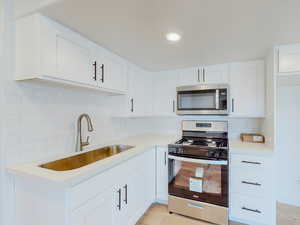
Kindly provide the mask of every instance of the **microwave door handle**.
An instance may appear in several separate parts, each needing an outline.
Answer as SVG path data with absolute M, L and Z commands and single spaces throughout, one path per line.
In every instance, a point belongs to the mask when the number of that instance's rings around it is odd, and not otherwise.
M 169 154 L 168 157 L 168 159 L 172 159 L 174 160 L 187 162 L 196 163 L 204 164 L 217 165 L 228 165 L 228 161 L 226 160 L 208 160 L 200 159 L 190 158 L 175 156 Z
M 219 90 L 218 88 L 216 91 L 216 99 L 215 100 L 216 104 L 216 108 L 218 111 L 220 106 L 219 103 L 219 99 L 220 95 Z

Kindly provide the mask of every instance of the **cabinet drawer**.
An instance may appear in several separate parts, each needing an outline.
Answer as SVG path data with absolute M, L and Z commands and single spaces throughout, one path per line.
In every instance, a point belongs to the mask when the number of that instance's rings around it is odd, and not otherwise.
M 269 162 L 270 161 L 266 158 L 254 156 L 246 155 L 231 154 L 231 166 L 239 167 L 243 168 L 254 169 L 263 169 L 267 167 Z
M 231 203 L 230 201 L 231 209 L 231 216 L 244 220 L 249 221 L 251 221 L 256 223 L 269 224 L 268 221 L 271 217 L 270 208 L 271 210 L 271 200 L 262 198 L 256 198 L 244 196 L 236 194 L 232 194 L 231 197 Z
M 264 197 L 267 193 L 267 191 L 270 186 L 271 180 L 263 169 L 259 170 L 260 169 L 248 169 L 244 168 L 232 167 L 231 170 L 230 185 L 231 183 L 230 189 L 231 193 L 238 193 L 253 196 L 259 196 Z
M 210 204 L 209 204 L 191 200 L 176 197 L 172 196 L 169 196 L 169 202 L 168 207 L 169 205 L 168 211 L 184 215 L 203 220 L 212 222 L 217 224 L 224 225 L 228 225 L 228 208 Z

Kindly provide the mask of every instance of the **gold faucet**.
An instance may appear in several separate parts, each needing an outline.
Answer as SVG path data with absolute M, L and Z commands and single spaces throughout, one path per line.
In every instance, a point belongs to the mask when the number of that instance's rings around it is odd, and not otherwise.
M 77 134 L 76 147 L 75 151 L 78 152 L 82 151 L 84 146 L 86 146 L 90 144 L 89 142 L 89 138 L 90 138 L 88 135 L 86 141 L 83 141 L 82 138 L 82 131 L 81 127 L 82 119 L 85 118 L 86 118 L 87 122 L 88 130 L 90 132 L 94 131 L 92 123 L 90 118 L 88 114 L 83 114 L 81 115 L 80 115 L 77 121 Z

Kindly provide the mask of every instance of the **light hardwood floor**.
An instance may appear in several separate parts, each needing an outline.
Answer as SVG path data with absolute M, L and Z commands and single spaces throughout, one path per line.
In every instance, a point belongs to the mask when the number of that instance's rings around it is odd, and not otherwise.
M 137 225 L 211 225 L 211 223 L 201 222 L 203 221 L 196 220 L 182 216 L 175 214 L 169 214 L 166 205 L 156 204 L 154 204 L 145 214 L 138 223 Z M 240 224 L 231 222 L 230 225 L 242 225 Z
M 300 207 L 297 207 L 281 203 L 278 203 L 277 206 L 277 225 L 299 225 L 300 223 Z

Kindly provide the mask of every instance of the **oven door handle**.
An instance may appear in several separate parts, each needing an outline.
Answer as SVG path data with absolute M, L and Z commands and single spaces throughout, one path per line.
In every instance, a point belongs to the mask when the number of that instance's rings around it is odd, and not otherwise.
M 179 161 L 180 161 L 195 163 L 208 164 L 213 165 L 228 165 L 228 161 L 226 160 L 211 160 L 197 159 L 191 158 L 181 157 L 170 155 L 168 155 L 169 160 L 170 159 L 173 159 Z

